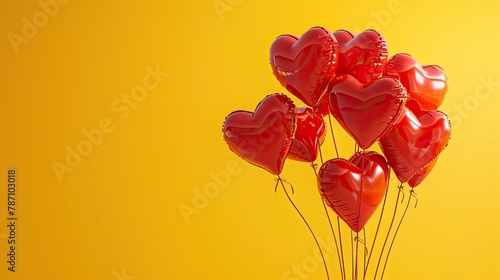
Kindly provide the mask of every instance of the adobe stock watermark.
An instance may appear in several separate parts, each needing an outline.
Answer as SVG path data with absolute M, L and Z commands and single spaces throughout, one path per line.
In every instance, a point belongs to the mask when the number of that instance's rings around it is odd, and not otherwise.
M 50 21 L 50 19 L 55 17 L 59 12 L 62 5 L 66 5 L 71 0 L 40 0 L 38 2 L 39 10 L 34 13 L 31 17 L 22 17 L 21 19 L 22 25 L 19 33 L 10 32 L 6 35 L 9 41 L 12 48 L 16 54 L 19 53 L 21 45 L 25 45 L 39 33 L 39 30 L 47 26 Z
M 114 276 L 109 280 L 134 280 L 136 277 L 132 275 L 127 274 L 125 269 L 124 266 L 121 270 L 121 273 L 117 271 L 114 268 L 111 272 L 111 274 Z
M 377 11 L 373 9 L 370 13 L 372 20 L 366 23 L 363 29 L 356 26 L 353 30 L 354 33 L 357 34 L 367 29 L 373 29 L 379 31 L 384 27 L 386 27 L 393 21 L 393 17 L 401 13 L 404 9 L 404 7 L 400 0 L 389 0 L 386 6 L 380 10 Z M 408 0 L 406 1 L 410 2 L 413 0 Z
M 464 122 L 471 117 L 473 113 L 477 111 L 480 107 L 480 104 L 490 98 L 496 90 L 496 88 L 500 87 L 500 82 L 493 81 L 492 75 L 491 74 L 486 77 L 482 76 L 477 77 L 479 82 L 475 88 L 474 92 L 466 97 L 464 99 L 462 102 L 454 104 L 451 109 L 443 111 L 447 114 L 452 126 L 452 130 L 458 129 Z
M 231 12 L 243 2 L 243 0 L 214 0 L 213 2 L 213 6 L 221 22 L 225 20 L 224 14 L 228 12 Z
M 113 117 L 104 117 L 98 123 L 97 127 L 90 129 L 84 129 L 81 131 L 82 135 L 82 139 L 73 145 L 68 145 L 65 147 L 66 155 L 63 161 L 52 161 L 51 166 L 59 181 L 62 182 L 66 173 L 70 173 L 82 163 L 84 158 L 88 156 L 93 152 L 94 148 L 101 145 L 106 135 L 112 133 L 116 128 L 116 121 L 113 121 Z M 128 118 L 132 110 L 136 109 L 139 105 L 142 102 L 148 97 L 150 93 L 157 89 L 164 80 L 170 74 L 161 70 L 159 64 L 155 67 L 147 66 L 145 69 L 146 73 L 142 79 L 142 83 L 132 88 L 129 93 L 122 95 L 111 102 L 110 106 L 110 110 L 118 120 L 123 121 Z
M 312 255 L 305 258 L 298 264 L 294 264 L 287 270 L 282 274 L 282 280 L 302 280 L 309 279 L 311 275 L 316 272 L 319 268 L 323 269 L 323 261 L 318 247 L 315 247 L 313 251 Z M 325 260 L 329 259 L 335 252 L 335 244 L 332 236 L 328 236 L 328 242 L 326 242 L 322 239 L 318 237 L 318 242 L 324 250 L 324 256 Z
M 188 204 L 184 203 L 180 203 L 178 206 L 180 212 L 186 224 L 190 224 L 193 215 L 199 215 L 209 204 L 211 200 L 215 198 L 220 194 L 221 190 L 226 188 L 230 184 L 231 178 L 240 174 L 242 169 L 236 160 L 232 160 L 228 162 L 223 170 L 216 172 L 210 171 L 209 175 L 212 179 L 201 188 L 196 187 L 192 189 L 193 195 L 192 201 Z

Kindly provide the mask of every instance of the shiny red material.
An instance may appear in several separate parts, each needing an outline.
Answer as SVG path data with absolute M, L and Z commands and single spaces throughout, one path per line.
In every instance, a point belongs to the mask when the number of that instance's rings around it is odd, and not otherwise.
M 349 226 L 353 231 L 358 232 L 362 229 L 375 211 L 382 199 L 387 188 L 387 183 L 389 171 L 385 158 L 376 152 L 371 151 L 356 153 L 349 161 L 339 158 L 329 160 L 323 164 L 318 173 L 318 185 L 320 193 L 325 203 L 335 211 Z
M 325 117 L 329 114 L 328 95 L 328 91 L 327 93 L 323 95 L 318 103 L 314 108 L 314 111 L 319 113 L 324 117 Z
M 327 86 L 335 74 L 337 66 L 338 54 L 338 45 L 336 40 L 328 29 L 320 27 L 314 27 L 310 29 L 299 38 L 291 35 L 280 35 L 273 43 L 270 50 L 270 63 L 274 74 L 282 86 L 309 106 L 314 107 L 326 90 Z
M 251 163 L 255 165 L 263 168 L 275 175 L 280 174 L 289 151 L 295 131 L 296 116 L 296 108 L 292 100 L 285 95 L 281 94 L 272 94 L 264 98 L 257 106 L 254 113 L 246 111 L 236 111 L 228 115 L 225 120 L 223 127 L 223 136 L 231 151 Z
M 339 76 L 340 81 L 332 88 L 329 94 L 329 101 L 330 111 L 340 124 L 354 139 L 362 149 L 367 149 L 379 138 L 386 134 L 402 113 L 407 96 L 406 91 L 398 80 L 391 78 L 380 78 L 376 80 L 371 84 L 365 85 L 355 77 L 348 75 Z
M 396 78 L 405 86 L 409 95 L 407 103 L 407 107 L 411 109 L 415 114 L 421 111 L 426 111 L 437 110 L 442 103 L 448 88 L 446 75 L 442 69 L 438 66 L 432 65 L 420 66 L 414 58 L 407 54 L 395 54 L 388 62 L 383 74 L 384 76 Z
M 347 30 L 342 29 L 334 32 L 333 31 L 333 35 L 336 39 L 340 47 L 341 45 L 343 46 L 350 41 L 355 37 L 355 34 Z
M 414 188 L 420 184 L 429 174 L 431 172 L 437 161 L 438 157 L 437 156 L 434 160 L 423 168 L 418 171 L 417 172 L 412 178 L 408 180 L 408 185 L 413 188 Z
M 306 162 L 312 162 L 316 160 L 319 147 L 324 140 L 326 135 L 325 123 L 320 113 L 314 112 L 312 108 L 304 107 L 297 107 L 297 116 L 296 131 L 288 156 L 289 159 Z
M 405 112 L 399 121 L 394 125 L 392 130 L 384 137 L 380 139 L 379 143 L 385 156 L 396 175 L 401 182 L 406 182 L 415 175 L 415 174 L 434 160 L 437 160 L 437 157 L 447 145 L 451 132 L 450 122 L 444 113 L 437 111 L 421 112 L 415 116 L 409 109 L 405 108 Z
M 336 75 L 349 74 L 355 76 L 364 83 L 368 84 L 376 80 L 382 73 L 387 62 L 388 54 L 387 44 L 383 36 L 375 30 L 367 30 L 358 34 L 352 38 L 353 33 L 343 30 L 339 30 L 333 34 L 339 40 L 339 54 L 338 65 Z M 352 40 L 348 40 L 351 36 Z
M 355 36 L 352 32 L 345 30 L 341 29 L 343 30 L 338 30 L 334 32 L 333 31 L 333 35 L 336 39 L 339 46 L 343 46 L 348 42 L 354 38 Z M 329 113 L 328 104 L 328 94 L 324 94 L 317 106 L 319 111 L 321 112 L 323 116 L 325 116 Z M 327 93 L 329 92 L 331 88 L 335 85 L 337 81 L 339 80 L 334 78 L 330 83 L 328 87 Z M 340 71 L 337 71 L 336 75 L 340 75 L 339 74 Z

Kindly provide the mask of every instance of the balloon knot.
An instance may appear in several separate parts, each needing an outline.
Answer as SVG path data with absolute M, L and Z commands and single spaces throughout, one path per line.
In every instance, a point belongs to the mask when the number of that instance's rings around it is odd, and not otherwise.
M 417 194 L 414 190 L 413 187 L 410 191 L 410 195 L 416 199 L 416 201 L 414 207 L 415 208 L 417 207 L 418 203 L 418 199 Z

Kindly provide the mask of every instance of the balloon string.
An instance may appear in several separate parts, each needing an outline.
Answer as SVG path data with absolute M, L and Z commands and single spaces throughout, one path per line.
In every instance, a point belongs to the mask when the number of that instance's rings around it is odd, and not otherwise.
M 363 230 L 364 240 L 359 237 L 359 232 L 356 232 L 356 237 L 355 235 L 354 240 L 356 243 L 355 252 L 356 250 L 356 261 L 355 270 L 355 275 L 353 279 L 358 279 L 359 268 L 358 264 L 359 244 L 357 243 L 361 243 L 363 245 L 364 249 L 364 262 L 366 262 L 366 257 L 368 253 L 368 248 L 366 244 L 366 232 L 364 227 Z
M 375 246 L 378 234 L 382 220 L 383 217 L 386 204 L 389 186 L 390 180 L 391 168 L 389 165 L 388 170 L 388 176 L 386 190 L 384 196 L 381 212 L 378 222 L 374 238 L 373 244 L 368 257 L 368 260 L 364 268 L 364 272 L 363 279 L 365 279 L 369 263 L 370 263 L 371 257 L 374 250 L 374 246 Z
M 352 272 L 351 270 L 352 276 L 351 274 L 352 278 L 350 279 L 354 279 L 354 246 L 353 239 L 354 241 L 353 232 L 351 229 L 350 233 L 351 237 L 350 242 L 351 240 L 351 268 Z
M 359 242 L 359 243 L 363 244 L 365 253 L 368 254 L 368 249 L 365 241 L 359 237 L 355 237 L 354 240 Z M 364 227 L 363 229 L 363 233 L 365 238 L 366 238 L 366 234 L 364 230 Z
M 322 153 L 321 146 L 319 146 L 319 150 L 318 148 L 319 152 L 320 158 L 322 164 L 322 166 L 324 162 Z M 317 179 L 317 176 L 316 177 Z
M 323 198 L 320 197 L 322 202 L 323 208 L 327 217 L 330 228 L 333 236 L 339 262 L 340 269 L 341 279 L 345 279 L 343 267 L 343 255 L 341 259 L 341 256 L 339 251 L 339 247 L 338 245 L 336 236 L 332 223 L 330 216 L 327 209 L 326 204 Z M 316 168 L 317 168 L 317 164 L 313 163 L 311 163 L 311 165 L 315 174 L 315 178 L 319 177 L 318 176 Z
M 353 279 L 357 280 L 358 278 L 358 256 L 359 258 L 358 249 L 359 229 L 359 224 L 361 209 L 361 201 L 359 198 L 357 208 L 358 215 L 357 213 L 357 222 L 358 220 L 356 235 L 355 241 L 356 240 L 355 254 L 354 277 Z M 364 165 L 365 161 L 363 157 L 361 164 L 361 172 L 362 172 L 360 180 L 360 184 L 359 197 L 362 197 L 363 191 L 363 179 Z M 358 145 L 356 143 L 355 148 L 356 151 L 358 149 Z
M 343 279 L 345 280 L 347 276 L 346 277 L 345 263 L 343 247 L 342 236 L 341 228 L 340 223 L 340 219 L 338 215 L 337 216 L 337 227 L 339 234 L 339 239 L 340 251 L 342 259 L 342 269 L 344 274 L 344 278 Z
M 335 149 L 337 159 L 338 157 L 339 159 L 339 155 L 338 148 L 336 142 L 336 141 L 333 129 L 331 117 L 331 114 L 328 114 L 328 116 L 330 127 L 332 137 Z
M 395 206 L 394 211 L 389 228 L 383 244 L 376 268 L 374 280 L 376 277 L 378 273 L 379 268 L 381 259 L 382 259 L 383 253 L 389 237 L 395 218 L 397 212 L 398 206 L 401 203 L 398 203 L 400 194 L 403 192 L 403 186 L 401 182 L 398 187 L 398 194 L 397 194 Z
M 337 222 L 337 228 L 339 236 L 339 244 L 341 260 L 343 277 L 342 280 L 345 280 L 347 276 L 346 277 L 345 261 L 343 248 L 342 235 L 340 223 L 340 219 L 338 215 L 336 216 Z M 320 145 L 319 151 L 321 162 L 324 163 L 323 160 L 321 147 Z
M 276 194 L 279 182 L 283 183 L 284 182 L 290 185 L 291 191 L 292 191 L 292 195 L 294 195 L 294 190 L 293 185 L 292 185 L 286 181 L 287 180 L 280 178 L 279 175 L 277 179 L 274 180 L 277 182 L 275 186 L 275 189 L 274 190 Z
M 342 236 L 340 222 L 340 218 L 337 214 L 337 226 L 339 234 L 339 236 L 340 252 L 343 260 L 342 262 L 343 264 L 344 278 L 345 280 L 346 274 L 345 269 L 344 254 L 343 249 Z M 332 138 L 334 145 L 335 149 L 336 157 L 339 158 L 339 154 L 334 132 L 331 118 L 331 114 L 328 114 L 328 118 L 331 132 Z
M 363 230 L 363 234 L 365 250 L 364 250 L 363 267 L 363 269 L 366 265 L 368 250 L 366 234 L 366 231 L 364 227 Z
M 414 197 L 416 201 L 414 207 L 415 208 L 417 207 L 418 203 L 418 198 L 416 192 L 415 194 L 413 187 L 410 192 L 410 195 Z
M 281 185 L 286 196 L 291 204 L 302 219 L 304 223 L 305 223 L 313 238 L 319 250 L 324 266 L 326 274 L 328 280 L 330 280 L 328 269 L 325 258 L 320 245 L 312 229 L 307 221 L 295 204 L 289 195 L 284 185 L 283 179 L 278 175 L 278 178 L 276 179 L 277 183 L 281 183 Z
M 383 268 L 380 280 L 382 280 L 383 279 L 386 267 L 391 251 L 393 245 L 401 225 L 404 219 L 410 204 L 412 196 L 416 198 L 414 192 L 412 188 L 410 191 L 410 196 L 407 202 L 407 204 L 401 218 L 397 227 L 394 234 L 393 238 L 389 247 L 388 251 Z
M 357 280 L 358 278 L 358 256 L 359 248 L 358 250 L 359 238 L 359 232 L 356 232 L 356 236 L 355 241 L 356 239 L 356 245 L 355 249 L 356 253 L 355 262 L 355 275 L 354 279 Z

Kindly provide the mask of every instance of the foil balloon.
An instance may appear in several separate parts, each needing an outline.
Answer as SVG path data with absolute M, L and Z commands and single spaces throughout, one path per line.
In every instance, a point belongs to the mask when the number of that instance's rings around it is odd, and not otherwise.
M 376 152 L 371 151 L 357 153 L 348 160 L 338 158 L 329 160 L 323 164 L 319 171 L 317 180 L 320 194 L 327 205 L 333 209 L 349 226 L 353 231 L 358 232 L 363 228 L 373 214 L 380 203 L 386 191 L 389 171 L 385 158 Z
M 321 98 L 317 105 L 314 107 L 314 111 L 319 113 L 323 116 L 321 117 L 325 117 L 329 114 L 328 95 L 329 94 L 324 94 Z
M 394 125 L 392 130 L 384 137 L 379 140 L 381 148 L 390 165 L 401 182 L 406 182 L 413 177 L 423 168 L 429 165 L 432 161 L 437 159 L 437 157 L 447 145 L 451 132 L 450 122 L 444 113 L 437 111 L 422 112 L 416 115 L 412 113 L 409 109 L 405 108 L 405 112 L 399 121 Z
M 407 90 L 409 97 L 406 106 L 415 113 L 422 111 L 428 111 L 437 110 L 442 103 L 448 88 L 447 83 L 447 79 L 443 71 L 439 66 L 433 65 L 420 66 L 414 58 L 407 54 L 395 54 L 388 62 L 383 74 L 383 76 L 392 77 L 398 79 Z
M 312 108 L 306 107 L 298 107 L 296 116 L 297 120 L 296 125 L 296 130 L 294 138 L 292 142 L 288 156 L 289 159 L 306 162 L 312 162 L 316 160 L 319 147 L 324 140 L 326 135 L 325 123 L 320 113 L 314 112 Z
M 249 162 L 266 170 L 275 175 L 280 174 L 289 151 L 295 131 L 296 115 L 296 108 L 292 100 L 285 95 L 281 94 L 272 94 L 264 98 L 257 106 L 254 113 L 246 111 L 235 111 L 227 116 L 223 125 L 223 136 L 231 151 L 238 155 Z
M 334 32 L 333 31 L 333 36 L 335 37 L 340 47 L 341 46 L 345 46 L 345 44 L 352 40 L 355 36 L 355 34 L 347 30 L 342 29 Z
M 339 52 L 338 65 L 336 75 L 349 74 L 354 76 L 366 84 L 372 83 L 374 81 L 381 75 L 387 62 L 388 54 L 387 44 L 383 36 L 377 31 L 369 29 L 353 37 L 353 34 L 344 30 L 340 30 L 334 33 L 334 36 L 340 40 L 339 45 Z
M 407 183 L 411 188 L 415 188 L 417 186 L 428 176 L 434 167 L 437 161 L 438 157 L 437 157 L 424 167 L 418 171 L 409 179 Z
M 280 35 L 273 43 L 270 50 L 270 62 L 274 75 L 278 80 L 287 90 L 309 106 L 314 107 L 326 90 L 327 86 L 333 77 L 337 68 L 338 52 L 338 48 L 337 41 L 327 29 L 320 27 L 313 27 L 303 34 L 300 38 L 290 35 Z
M 362 149 L 367 149 L 375 142 L 389 131 L 402 113 L 407 96 L 406 90 L 397 79 L 380 77 L 371 84 L 366 85 L 353 76 L 348 75 L 344 75 L 338 78 L 340 81 L 333 86 L 329 94 L 329 106 L 332 114 L 340 124 L 354 139 Z
M 334 38 L 335 37 L 337 41 L 339 46 L 343 46 L 348 42 L 353 39 L 355 35 L 349 31 L 345 30 L 341 29 L 343 30 L 338 30 L 334 32 L 333 33 Z M 317 107 L 319 112 L 324 116 L 325 116 L 329 113 L 328 104 L 328 94 L 324 94 L 321 99 L 318 103 Z M 330 81 L 330 83 L 326 92 L 328 93 L 330 90 L 335 84 L 337 80 L 338 79 L 334 79 Z M 336 71 L 339 72 L 341 71 Z

